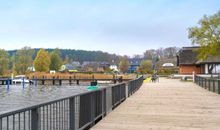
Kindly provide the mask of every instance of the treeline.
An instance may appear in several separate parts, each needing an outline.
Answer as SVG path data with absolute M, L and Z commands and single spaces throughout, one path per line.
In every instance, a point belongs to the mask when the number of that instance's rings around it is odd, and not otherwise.
M 74 61 L 79 61 L 81 64 L 84 61 L 106 61 L 110 63 L 114 62 L 114 63 L 118 64 L 120 59 L 120 56 L 115 54 L 110 54 L 105 52 L 99 51 L 87 51 L 83 50 L 67 49 L 59 49 L 61 58 L 64 60 L 69 62 Z M 41 48 L 34 48 L 33 50 L 33 54 L 32 59 L 34 59 L 36 57 L 37 53 L 40 49 Z M 8 53 L 10 57 L 14 56 L 18 50 L 9 50 Z M 44 49 L 49 53 L 50 53 L 55 50 L 53 49 Z
M 84 61 L 106 61 L 110 63 L 117 64 L 119 63 L 120 56 L 99 51 L 86 51 L 82 50 L 64 49 L 35 49 L 28 47 L 24 47 L 18 50 L 7 51 L 3 49 L 0 49 L 0 76 L 9 76 L 11 73 L 16 74 L 24 74 L 30 71 L 33 69 L 33 65 L 37 72 L 38 71 L 42 71 L 46 72 L 50 70 L 54 70 L 58 71 L 60 69 L 61 65 L 66 63 L 70 63 L 74 61 L 78 61 L 82 63 Z

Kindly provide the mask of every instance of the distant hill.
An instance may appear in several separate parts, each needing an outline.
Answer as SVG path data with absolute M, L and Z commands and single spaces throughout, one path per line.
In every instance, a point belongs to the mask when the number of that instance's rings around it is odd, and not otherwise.
M 60 50 L 62 59 L 65 60 L 67 57 L 69 60 L 70 61 L 77 61 L 81 62 L 86 61 L 106 61 L 110 63 L 112 63 L 114 60 L 114 63 L 118 64 L 119 60 L 119 57 L 121 56 L 114 54 L 110 54 L 105 52 L 99 51 L 87 51 L 83 50 L 67 49 L 58 49 Z M 40 49 L 41 48 L 34 48 L 35 52 L 34 51 L 33 59 L 35 58 L 37 53 Z M 9 55 L 12 56 L 16 53 L 17 50 L 12 50 L 8 51 Z M 49 53 L 53 51 L 55 49 L 49 49 L 51 48 L 47 49 L 46 49 Z

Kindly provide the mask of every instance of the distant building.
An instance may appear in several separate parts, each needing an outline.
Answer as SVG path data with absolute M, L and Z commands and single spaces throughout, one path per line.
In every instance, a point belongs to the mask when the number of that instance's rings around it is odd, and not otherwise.
M 132 73 L 136 72 L 138 68 L 140 65 L 142 59 L 131 59 L 129 60 L 130 66 L 128 70 L 128 73 Z
M 182 74 L 192 74 L 194 72 L 198 74 L 204 74 L 219 73 L 220 62 L 220 58 L 216 57 L 210 56 L 205 60 L 200 60 L 197 58 L 198 54 L 197 51 L 199 47 L 183 47 L 177 54 L 177 66 L 179 66 L 179 73 Z
M 110 67 L 109 68 L 115 72 L 119 72 L 118 67 L 117 65 L 110 65 Z
M 110 65 L 109 63 L 104 61 L 102 62 L 89 61 L 85 61 L 85 63 L 84 61 L 82 65 L 81 68 L 82 66 L 81 70 L 85 72 L 104 72 L 108 67 L 109 69 Z
M 28 67 L 27 70 L 27 71 L 31 72 L 35 72 L 36 71 L 34 66 L 30 66 L 32 67 Z
M 78 71 L 77 68 L 70 64 L 64 64 L 66 65 L 62 65 L 60 69 L 61 72 L 77 72 Z
M 76 67 L 81 67 L 81 65 L 79 61 L 73 61 L 71 64 Z

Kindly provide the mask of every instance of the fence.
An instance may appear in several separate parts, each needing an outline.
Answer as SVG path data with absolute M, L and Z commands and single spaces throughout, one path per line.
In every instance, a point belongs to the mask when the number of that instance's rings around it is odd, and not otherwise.
M 198 76 L 195 76 L 195 83 L 203 88 L 216 93 L 220 94 L 220 80 L 212 78 L 206 78 Z
M 140 88 L 143 83 L 143 76 L 137 79 L 133 80 L 132 80 L 128 82 L 128 97 L 132 95 L 134 93 Z
M 130 95 L 139 89 L 143 81 L 143 77 L 139 78 L 129 82 L 127 87 L 125 83 L 118 84 L 110 87 L 103 88 L 93 91 L 91 91 L 64 98 L 44 103 L 22 109 L 6 113 L 0 115 L 0 130 L 80 130 L 89 128 L 94 125 L 97 121 L 101 120 L 104 116 L 126 99 L 126 89 Z

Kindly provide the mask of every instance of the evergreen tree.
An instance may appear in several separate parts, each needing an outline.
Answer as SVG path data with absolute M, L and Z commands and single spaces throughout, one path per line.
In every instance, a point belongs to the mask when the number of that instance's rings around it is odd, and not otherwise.
M 49 53 L 43 49 L 40 49 L 38 52 L 36 57 L 34 61 L 34 66 L 36 70 L 36 71 L 45 72 L 49 71 L 50 63 L 51 63 Z
M 50 70 L 54 70 L 58 71 L 60 68 L 62 64 L 62 60 L 60 56 L 60 52 L 59 49 L 56 49 L 50 53 L 50 59 L 51 61 L 50 66 Z
M 7 51 L 3 50 L 5 49 L 0 49 L 0 74 L 1 76 L 5 75 L 8 69 L 9 59 L 9 57 Z

